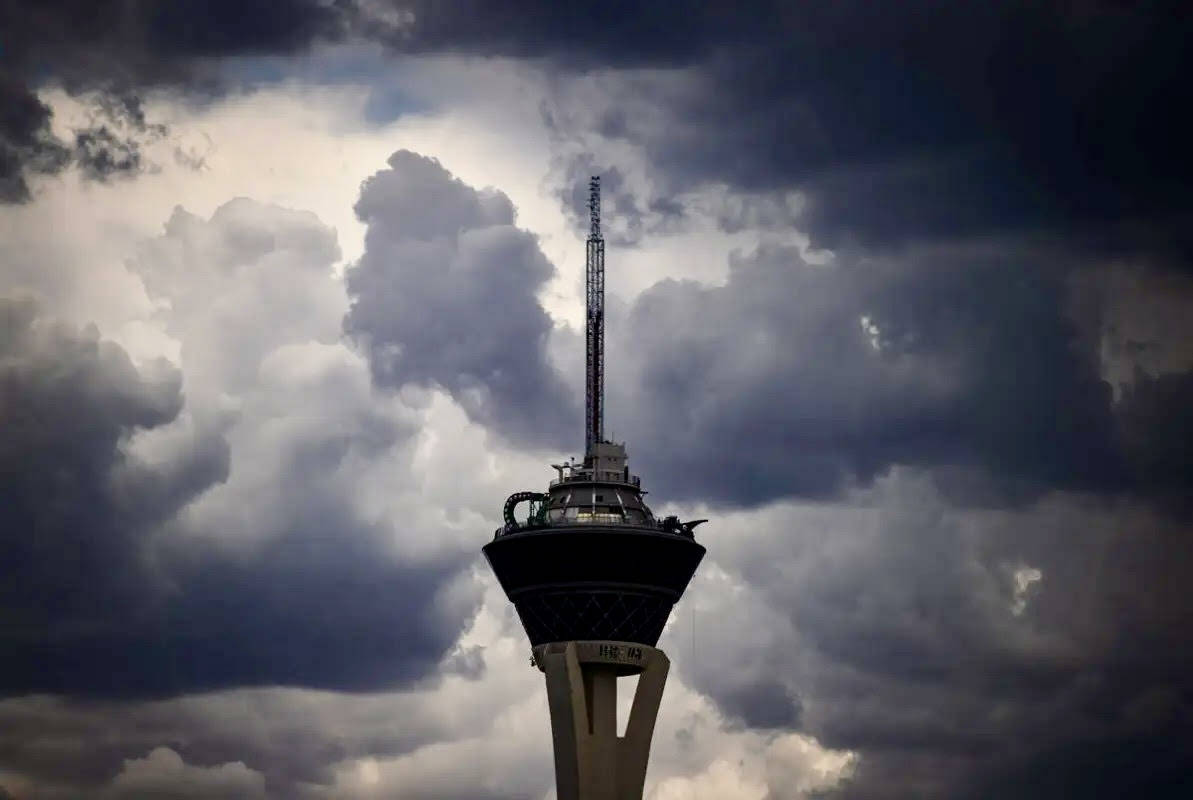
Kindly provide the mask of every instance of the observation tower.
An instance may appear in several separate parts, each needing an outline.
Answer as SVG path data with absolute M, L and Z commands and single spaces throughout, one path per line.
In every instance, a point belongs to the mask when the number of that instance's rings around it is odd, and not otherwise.
M 545 673 L 553 737 L 558 800 L 641 800 L 651 740 L 669 666 L 668 657 L 655 646 L 674 604 L 680 599 L 706 550 L 694 540 L 693 529 L 705 520 L 682 522 L 677 517 L 656 518 L 646 504 L 639 477 L 630 473 L 624 444 L 604 440 L 604 243 L 600 228 L 600 181 L 596 175 L 589 182 L 590 233 L 586 245 L 586 421 L 584 461 L 551 465 L 558 473 L 545 492 L 525 491 L 512 494 L 503 507 L 504 524 L 482 550 L 519 616 L 532 646 L 533 664 Z M 624 737 L 616 734 L 617 677 L 640 675 Z M 515 513 L 524 502 L 529 509 L 523 521 Z

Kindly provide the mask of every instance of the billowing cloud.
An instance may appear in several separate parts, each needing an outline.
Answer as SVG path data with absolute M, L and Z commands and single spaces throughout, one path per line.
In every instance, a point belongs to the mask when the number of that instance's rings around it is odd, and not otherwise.
M 182 88 L 201 96 L 220 90 L 225 83 L 215 63 L 220 57 L 297 52 L 318 41 L 338 40 L 353 26 L 370 20 L 356 5 L 328 4 L 312 0 L 236 3 L 181 3 L 164 6 L 118 0 L 96 3 L 56 0 L 32 5 L 7 2 L 0 11 L 0 30 L 4 30 L 3 61 L 0 70 L 0 98 L 6 111 L 0 125 L 0 201 L 25 201 L 30 195 L 28 176 L 38 173 L 55 173 L 75 161 L 89 177 L 102 180 L 115 175 L 134 174 L 144 168 L 141 152 L 145 137 L 165 133 L 160 124 L 147 123 L 140 109 L 140 92 L 159 87 Z M 47 84 L 61 84 L 73 93 L 91 95 L 97 123 L 74 131 L 72 143 L 59 139 L 49 130 L 50 110 L 36 93 Z
M 852 499 L 850 506 L 777 504 L 759 511 L 724 514 L 703 539 L 720 567 L 699 572 L 683 607 L 670 636 L 674 653 L 693 646 L 693 658 L 680 661 L 680 675 L 716 699 L 728 714 L 747 721 L 765 711 L 769 701 L 743 694 L 741 688 L 779 684 L 802 710 L 791 723 L 827 747 L 859 751 L 858 771 L 843 794 L 848 797 L 985 797 L 1010 785 L 1024 797 L 1048 797 L 1074 786 L 1093 796 L 1111 797 L 1142 790 L 1166 797 L 1182 794 L 1177 776 L 1188 759 L 1190 684 L 1183 666 L 1190 656 L 1184 624 L 1191 602 L 1179 588 L 1188 582 L 1193 548 L 1184 524 L 1136 504 L 1110 503 L 1075 494 L 1058 494 L 1025 508 L 977 513 L 949 504 L 924 475 L 902 469 Z
M 5 197 L 26 198 L 25 173 L 61 169 L 73 149 L 46 133 L 47 109 L 32 90 L 48 80 L 121 98 L 161 85 L 205 93 L 253 78 L 221 69 L 220 59 L 300 53 L 319 43 L 376 41 L 395 53 L 444 53 L 536 59 L 560 73 L 563 106 L 581 99 L 585 107 L 553 108 L 548 115 L 564 139 L 590 139 L 642 147 L 655 180 L 653 194 L 637 205 L 671 216 L 681 209 L 675 197 L 703 184 L 724 183 L 748 191 L 803 189 L 811 199 L 803 219 L 818 245 L 876 244 L 996 232 L 1065 230 L 1104 250 L 1145 249 L 1187 259 L 1189 247 L 1182 222 L 1190 212 L 1182 190 L 1190 175 L 1180 143 L 1188 138 L 1189 116 L 1167 110 L 1181 107 L 1180 54 L 1188 32 L 1188 16 L 1106 3 L 1081 5 L 1004 3 L 975 9 L 915 3 L 899 14 L 879 13 L 863 2 L 835 3 L 830 10 L 764 2 L 745 15 L 730 3 L 687 3 L 661 10 L 593 7 L 566 11 L 536 0 L 495 11 L 469 2 L 287 0 L 281 3 L 205 3 L 200 14 L 190 3 L 150 11 L 139 3 L 42 3 L 35 12 L 4 11 L 10 106 L 17 110 L 3 130 Z M 85 161 L 137 169 L 136 136 L 114 137 L 99 160 L 88 155 L 112 127 L 86 130 L 76 150 Z M 576 88 L 571 77 L 586 72 L 612 72 L 613 89 L 602 103 Z M 586 147 L 575 158 L 592 158 Z
M 721 287 L 664 279 L 625 305 L 611 304 L 609 344 L 609 418 L 655 491 L 666 497 L 697 497 L 729 504 L 755 504 L 782 497 L 838 497 L 851 486 L 866 486 L 895 465 L 925 466 L 957 501 L 982 505 L 1024 502 L 1054 489 L 1152 494 L 1187 484 L 1165 426 L 1179 426 L 1178 398 L 1159 399 L 1148 378 L 1119 398 L 1104 373 L 1100 343 L 1073 313 L 1072 268 L 1054 252 L 1026 246 L 993 250 L 975 245 L 918 249 L 884 258 L 844 252 L 827 264 L 809 263 L 801 247 L 766 244 L 732 258 L 727 282 Z M 490 239 L 413 239 L 398 225 L 392 235 L 371 215 L 369 250 L 347 279 L 355 300 L 345 326 L 367 346 L 374 377 L 389 385 L 420 383 L 447 387 L 476 420 L 517 440 L 569 448 L 568 404 L 543 339 L 550 325 L 534 298 L 535 276 Z M 480 217 L 480 201 L 461 193 L 460 228 Z M 481 243 L 493 248 L 487 260 L 473 254 Z M 1154 385 L 1171 394 L 1175 374 Z M 1161 402 L 1175 411 L 1159 413 L 1147 405 Z M 398 182 L 398 170 L 381 174 Z
M 1182 190 L 1191 164 L 1183 152 L 1191 117 L 1167 112 L 1179 104 L 1181 43 L 1188 34 L 1189 17 L 1108 3 L 1082 5 L 1006 3 L 975 8 L 913 3 L 896 14 L 877 12 L 869 4 L 849 2 L 794 9 L 764 3 L 745 21 L 729 21 L 717 4 L 669 11 L 666 34 L 689 34 L 684 58 L 674 58 L 665 35 L 655 50 L 643 34 L 612 41 L 580 35 L 570 44 L 604 68 L 577 80 L 563 74 L 547 117 L 565 142 L 583 143 L 574 158 L 592 149 L 624 157 L 627 145 L 640 149 L 653 188 L 640 202 L 674 199 L 702 185 L 726 184 L 746 192 L 804 192 L 809 200 L 800 221 L 817 246 L 873 246 L 996 234 L 1065 234 L 1098 251 L 1159 253 L 1186 264 L 1190 248 L 1183 222 L 1191 210 Z M 529 46 L 534 20 L 488 38 L 490 49 L 514 38 Z M 588 23 L 575 19 L 577 31 L 606 23 L 596 10 Z
M 178 800 L 202 800 L 206 798 L 221 797 L 231 800 L 255 800 L 266 797 L 264 777 L 237 762 L 210 767 L 198 767 L 186 764 L 177 753 L 170 749 L 162 747 L 155 749 L 142 759 L 131 759 L 125 762 L 124 769 L 113 780 L 106 797 L 116 798 L 174 798 Z
M 365 181 L 355 211 L 368 226 L 365 254 L 347 271 L 346 282 L 353 303 L 343 326 L 367 350 L 373 375 L 380 384 L 395 387 L 411 384 L 444 387 L 473 417 L 513 440 L 530 445 L 563 441 L 567 423 L 578 417 L 574 399 L 547 361 L 547 340 L 553 324 L 535 296 L 555 270 L 541 253 L 534 235 L 515 226 L 515 210 L 505 194 L 492 190 L 477 191 L 454 178 L 438 161 L 400 150 L 389 159 L 389 167 Z
M 567 171 L 559 195 L 565 211 L 578 230 L 588 231 L 590 222 L 588 205 L 590 197 L 590 180 L 593 175 L 600 175 L 601 181 L 602 235 L 610 246 L 628 245 L 640 241 L 644 233 L 646 212 L 639 208 L 634 194 L 626 189 L 624 175 L 613 165 L 597 165 L 590 157 L 576 160 L 563 160 L 559 166 Z
M 14 623 L 6 628 L 3 693 L 165 694 L 228 686 L 277 684 L 362 689 L 390 686 L 421 679 L 447 653 L 476 602 L 466 569 L 476 555 L 442 539 L 420 544 L 429 516 L 369 508 L 361 493 L 413 457 L 413 416 L 396 401 L 376 403 L 364 361 L 337 341 L 345 300 L 330 275 L 335 236 L 312 216 L 237 200 L 204 221 L 178 210 L 159 240 L 147 243 L 132 265 L 161 309 L 165 331 L 179 340 L 182 371 L 161 363 L 137 370 L 120 348 L 96 335 L 39 323 L 27 305 L 6 304 L 5 427 L 22 433 L 5 441 L 6 494 L 4 607 Z M 198 384 L 183 400 L 182 375 Z
M 922 464 L 957 474 L 985 473 L 1013 493 L 1052 487 L 1118 488 L 1125 483 L 1111 407 L 1111 387 L 1100 378 L 1096 353 L 1087 349 L 1064 309 L 1064 279 L 1028 254 L 925 253 L 893 261 L 840 259 L 828 266 L 807 264 L 795 248 L 764 248 L 733 259 L 727 284 L 715 288 L 682 281 L 663 281 L 638 297 L 622 319 L 610 325 L 615 341 L 610 368 L 624 370 L 609 408 L 638 447 L 635 458 L 662 492 L 742 501 L 789 495 L 829 495 L 852 483 L 867 483 L 894 464 Z
M 36 786 L 40 797 L 101 796 L 121 772 L 177 775 L 204 782 L 218 774 L 238 777 L 251 786 L 262 775 L 268 797 L 343 798 L 406 797 L 549 798 L 553 780 L 549 727 L 542 675 L 528 664 L 525 639 L 500 587 L 489 578 L 481 610 L 460 639 L 460 652 L 471 652 L 485 666 L 478 676 L 451 674 L 395 692 L 361 694 L 276 688 L 244 689 L 147 701 L 89 700 L 32 696 L 0 701 L 0 761 L 9 772 L 0 772 L 0 784 L 19 792 Z M 728 719 L 704 696 L 691 690 L 679 671 L 671 677 L 653 745 L 648 797 L 672 798 L 692 787 L 691 776 L 726 773 L 733 783 L 756 793 L 768 789 L 778 798 L 804 797 L 837 785 L 854 770 L 855 754 L 823 747 L 808 736 L 788 731 L 751 731 Z M 744 791 L 728 800 L 747 800 L 756 796 Z
M 0 453 L 4 473 L 2 539 L 4 579 L 0 595 L 9 624 L 4 627 L 5 657 L 0 679 L 5 694 L 39 685 L 72 685 L 62 672 L 89 672 L 85 657 L 98 647 L 119 648 L 127 627 L 145 612 L 143 590 L 157 582 L 143 554 L 153 527 L 170 518 L 182 505 L 228 474 L 228 453 L 218 438 L 198 437 L 184 452 L 155 468 L 129 456 L 125 446 L 135 432 L 161 428 L 176 419 L 183 404 L 179 371 L 160 361 L 138 370 L 119 346 L 101 339 L 94 329 L 82 331 L 39 318 L 32 303 L 3 300 L 3 359 L 0 363 L 4 401 L 0 411 L 6 432 Z
M 1 500 L 0 539 L 0 797 L 550 797 L 551 769 L 542 676 L 530 669 L 517 619 L 476 556 L 508 491 L 540 485 L 542 451 L 572 452 L 579 434 L 577 306 L 583 184 L 594 171 L 605 175 L 610 266 L 609 421 L 663 512 L 713 518 L 700 535 L 710 554 L 662 639 L 675 665 L 652 754 L 651 798 L 1181 796 L 1190 762 L 1188 449 L 1190 384 L 1188 115 L 1180 113 L 1190 16 L 1113 3 L 909 4 L 894 15 L 854 1 L 814 7 L 704 3 L 637 9 L 514 3 L 290 0 L 282 3 L 42 3 L 0 8 L 0 197 L 6 202 L 0 283 L 40 298 L 0 305 Z M 211 171 L 123 181 L 169 161 L 172 142 L 158 119 L 187 127 Z M 360 259 L 346 197 L 396 146 L 433 152 L 443 164 L 402 151 L 363 184 L 355 211 L 368 236 Z M 223 90 L 277 81 L 271 91 L 193 105 Z M 242 194 L 320 211 L 314 216 L 231 196 Z M 126 243 L 167 224 L 134 252 Z

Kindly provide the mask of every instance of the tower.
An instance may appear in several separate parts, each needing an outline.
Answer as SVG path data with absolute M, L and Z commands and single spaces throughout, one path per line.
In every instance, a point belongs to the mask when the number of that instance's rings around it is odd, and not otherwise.
M 600 228 L 600 177 L 592 176 L 589 186 L 590 229 L 586 251 L 586 356 L 585 453 L 583 461 L 552 465 L 558 474 L 545 492 L 518 492 L 508 497 L 503 510 L 504 524 L 482 550 L 520 618 L 532 646 L 534 665 L 545 674 L 552 728 L 558 800 L 641 800 L 650 744 L 669 666 L 666 655 L 655 647 L 672 608 L 684 591 L 706 550 L 694 540 L 693 529 L 705 520 L 682 523 L 675 517 L 656 519 L 644 500 L 639 477 L 630 473 L 624 444 L 604 440 L 604 243 Z M 616 731 L 617 677 L 640 675 L 624 737 Z M 521 503 L 528 503 L 527 519 L 519 521 L 514 514 Z

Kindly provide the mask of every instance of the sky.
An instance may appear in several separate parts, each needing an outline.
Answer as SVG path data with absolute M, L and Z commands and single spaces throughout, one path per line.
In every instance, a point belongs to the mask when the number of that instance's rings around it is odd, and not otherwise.
M 560 4 L 538 0 L 180 0 L 0 1 L 0 787 L 3 800 L 159 798 L 552 800 L 554 791 L 545 691 L 517 618 L 480 554 L 510 493 L 544 486 L 554 464 L 582 449 L 584 206 L 589 175 L 602 175 L 608 278 L 607 429 L 626 449 L 657 513 L 711 519 L 698 532 L 709 552 L 659 642 L 673 663 L 652 750 L 646 800 L 1189 797 L 1193 785 L 1193 207 L 1186 50 L 1193 19 L 1181 3 L 1009 2 Z

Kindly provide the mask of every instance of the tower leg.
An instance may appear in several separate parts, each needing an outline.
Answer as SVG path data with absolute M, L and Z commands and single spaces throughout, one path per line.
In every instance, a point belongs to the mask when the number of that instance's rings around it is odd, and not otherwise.
M 553 736 L 558 800 L 641 800 L 652 736 L 670 664 L 665 654 L 656 648 L 621 642 L 572 641 L 539 646 L 535 651 L 536 663 L 545 674 Z M 625 736 L 619 737 L 616 729 L 617 677 L 640 673 Z

